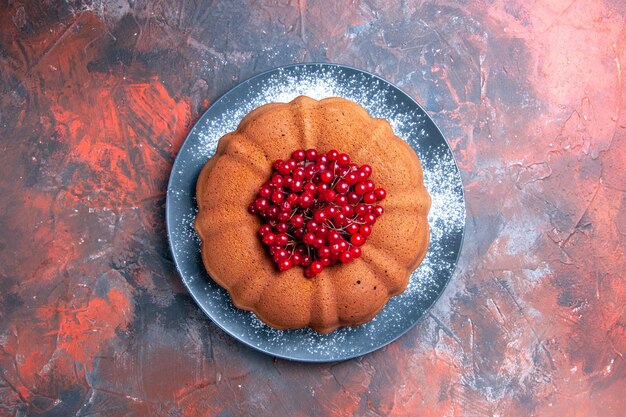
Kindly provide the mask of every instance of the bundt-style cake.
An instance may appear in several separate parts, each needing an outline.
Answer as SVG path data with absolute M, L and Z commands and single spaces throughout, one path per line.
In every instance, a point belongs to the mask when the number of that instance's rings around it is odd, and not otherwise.
M 309 327 L 323 334 L 342 326 L 356 326 L 371 320 L 391 298 L 405 290 L 411 273 L 424 258 L 430 240 L 427 216 L 431 201 L 423 182 L 422 170 L 418 158 L 410 146 L 395 136 L 387 120 L 373 118 L 359 105 L 343 98 L 329 98 L 318 101 L 302 95 L 289 103 L 273 103 L 261 106 L 244 117 L 237 129 L 221 138 L 215 155 L 205 164 L 197 183 L 198 213 L 194 225 L 202 241 L 202 259 L 208 273 L 219 285 L 228 291 L 236 307 L 252 311 L 265 323 L 277 329 L 293 329 Z

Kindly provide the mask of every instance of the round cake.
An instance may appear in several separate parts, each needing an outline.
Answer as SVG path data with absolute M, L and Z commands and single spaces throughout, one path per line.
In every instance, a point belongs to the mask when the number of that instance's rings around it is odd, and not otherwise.
M 198 207 L 195 228 L 202 241 L 201 258 L 210 277 L 228 292 L 236 307 L 254 312 L 263 322 L 276 329 L 295 329 L 308 327 L 326 334 L 341 326 L 356 326 L 371 320 L 391 298 L 406 290 L 411 273 L 421 262 L 427 251 L 429 239 L 427 216 L 431 201 L 423 182 L 423 173 L 417 156 L 408 144 L 396 136 L 386 120 L 373 118 L 359 105 L 343 98 L 329 98 L 318 101 L 302 95 L 289 103 L 272 103 L 261 106 L 244 117 L 237 129 L 221 138 L 216 153 L 205 165 L 199 176 L 196 189 Z M 279 219 L 284 210 L 284 222 Z

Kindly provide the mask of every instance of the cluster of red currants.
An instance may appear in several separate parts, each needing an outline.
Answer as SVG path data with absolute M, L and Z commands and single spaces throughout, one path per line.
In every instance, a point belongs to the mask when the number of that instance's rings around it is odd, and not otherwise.
M 372 169 L 369 165 L 359 166 L 351 162 L 349 155 L 333 150 L 321 155 L 316 149 L 295 150 L 288 160 L 274 161 L 271 179 L 263 184 L 255 201 L 249 205 L 249 212 L 260 216 L 264 220 L 258 232 L 264 245 L 269 246 L 269 251 L 280 272 L 299 265 L 305 268 L 305 276 L 311 279 L 326 267 L 338 263 L 348 263 L 361 256 L 361 248 L 372 231 L 372 227 L 384 210 L 378 203 L 386 197 L 386 191 L 382 188 L 377 188 L 371 179 Z

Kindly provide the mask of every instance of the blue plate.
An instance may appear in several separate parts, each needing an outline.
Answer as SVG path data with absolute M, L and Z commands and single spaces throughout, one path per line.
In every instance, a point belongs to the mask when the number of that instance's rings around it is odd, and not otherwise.
M 312 362 L 340 361 L 365 354 L 385 346 L 412 328 L 440 296 L 453 274 L 462 244 L 465 224 L 465 202 L 460 174 L 450 147 L 433 121 L 413 99 L 394 85 L 370 73 L 342 65 L 324 63 L 291 65 L 267 71 L 237 85 L 213 104 L 202 116 L 191 130 L 179 152 L 172 169 L 167 191 L 166 216 L 169 241 L 175 263 L 185 285 L 201 309 L 223 330 L 246 345 L 271 355 L 292 360 Z M 407 291 L 392 299 L 372 321 L 354 328 L 341 328 L 325 336 L 308 329 L 280 331 L 266 326 L 254 314 L 234 307 L 227 292 L 220 287 L 207 275 L 200 258 L 200 242 L 193 228 L 196 213 L 195 186 L 200 170 L 215 151 L 220 137 L 236 128 L 240 120 L 254 108 L 270 102 L 287 102 L 300 95 L 305 95 L 318 99 L 334 96 L 343 97 L 361 104 L 372 116 L 388 119 L 397 135 L 411 145 L 419 157 L 423 167 L 425 184 L 432 198 L 432 206 L 429 216 L 431 239 L 429 249 L 423 262 L 412 274 Z

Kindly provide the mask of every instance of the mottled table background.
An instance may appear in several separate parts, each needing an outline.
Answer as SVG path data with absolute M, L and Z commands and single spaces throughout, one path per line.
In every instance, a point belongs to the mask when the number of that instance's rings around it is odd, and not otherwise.
M 4 1 L 0 10 L 0 415 L 66 416 L 319 415 L 478 416 L 622 416 L 626 411 L 626 94 L 622 72 L 626 50 L 626 4 L 620 0 L 414 2 L 410 1 L 252 1 L 248 2 L 172 0 Z M 169 256 L 164 225 L 165 190 L 171 164 L 190 126 L 213 101 L 242 80 L 274 66 L 307 61 L 332 61 L 364 68 L 396 83 L 425 106 L 447 136 L 458 160 L 465 184 L 468 214 L 465 242 L 456 275 L 435 308 L 410 333 L 378 352 L 341 364 L 306 365 L 276 360 L 246 348 L 224 334 L 200 312 L 182 286 Z

